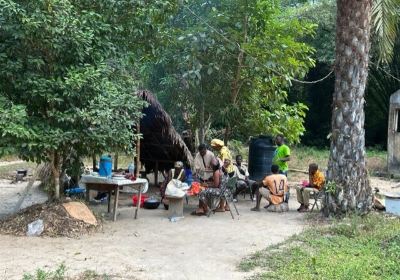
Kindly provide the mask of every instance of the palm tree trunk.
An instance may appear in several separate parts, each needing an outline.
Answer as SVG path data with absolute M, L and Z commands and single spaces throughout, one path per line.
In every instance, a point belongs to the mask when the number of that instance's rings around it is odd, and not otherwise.
M 330 195 L 325 207 L 329 208 L 327 212 L 336 214 L 349 211 L 366 212 L 372 207 L 372 195 L 367 172 L 365 157 L 364 102 L 365 104 L 364 94 L 367 81 L 370 41 L 371 0 L 337 0 L 336 48 L 335 81 L 335 93 L 333 97 L 332 114 L 332 127 L 330 156 L 328 166 L 328 180 L 336 183 L 336 192 Z

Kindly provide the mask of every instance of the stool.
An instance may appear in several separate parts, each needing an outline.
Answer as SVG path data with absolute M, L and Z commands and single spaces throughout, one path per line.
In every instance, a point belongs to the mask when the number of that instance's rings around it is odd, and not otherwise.
M 168 217 L 169 219 L 174 218 L 183 218 L 183 196 L 182 198 L 170 197 L 166 197 L 168 200 L 169 201 L 168 206 L 169 204 L 168 213 Z

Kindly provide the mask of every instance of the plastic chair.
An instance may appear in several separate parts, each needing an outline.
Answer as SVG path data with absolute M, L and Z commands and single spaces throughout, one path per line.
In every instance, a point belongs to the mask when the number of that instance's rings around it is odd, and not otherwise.
M 310 211 L 310 212 L 314 212 L 313 211 L 316 206 L 317 210 L 321 210 L 322 208 L 322 199 L 324 195 L 324 187 L 317 191 L 310 192 L 310 196 L 313 200 L 314 198 L 314 202 Z M 318 203 L 319 202 L 321 206 L 321 209 L 319 208 Z
M 225 199 L 226 202 L 229 208 L 230 213 L 232 217 L 233 220 L 235 218 L 234 217 L 230 203 L 231 201 L 236 211 L 237 215 L 240 215 L 235 203 L 233 200 L 233 196 L 232 191 L 236 187 L 237 177 L 233 177 L 229 178 L 228 176 L 224 176 L 220 187 L 220 192 L 219 196 L 212 201 L 212 206 L 210 210 L 206 216 L 210 217 L 212 211 L 214 214 L 219 204 L 221 199 Z

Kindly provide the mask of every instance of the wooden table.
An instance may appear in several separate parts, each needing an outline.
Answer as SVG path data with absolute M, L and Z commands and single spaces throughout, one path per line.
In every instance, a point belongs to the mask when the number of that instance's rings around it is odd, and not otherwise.
M 145 179 L 139 178 L 134 181 L 127 179 L 119 180 L 110 178 L 95 176 L 87 175 L 83 175 L 81 181 L 86 187 L 86 201 L 89 201 L 89 196 L 90 190 L 94 190 L 102 192 L 107 192 L 109 196 L 108 197 L 108 213 L 110 213 L 111 205 L 111 200 L 112 192 L 114 192 L 113 221 L 116 221 L 117 212 L 119 195 L 119 191 L 125 186 L 134 187 L 136 190 L 138 186 L 139 198 L 139 202 L 141 198 L 142 193 L 146 192 L 148 188 L 148 181 Z M 137 219 L 140 207 L 140 203 L 137 202 L 134 218 Z

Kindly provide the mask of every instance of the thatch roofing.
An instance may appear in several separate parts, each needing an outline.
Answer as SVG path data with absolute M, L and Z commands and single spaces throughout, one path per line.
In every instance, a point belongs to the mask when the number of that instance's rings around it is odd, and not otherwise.
M 140 145 L 140 156 L 141 162 L 145 164 L 146 171 L 154 170 L 156 161 L 158 161 L 159 167 L 158 165 L 159 170 L 168 170 L 173 167 L 173 163 L 176 161 L 183 161 L 189 164 L 193 161 L 193 158 L 185 143 L 173 126 L 171 118 L 151 92 L 144 90 L 138 91 L 138 96 L 149 103 L 149 106 L 143 109 L 144 115 L 140 123 L 140 132 L 144 135 Z

